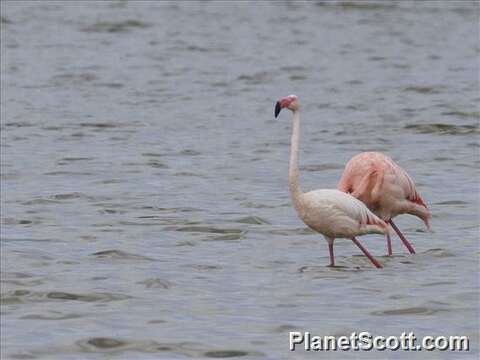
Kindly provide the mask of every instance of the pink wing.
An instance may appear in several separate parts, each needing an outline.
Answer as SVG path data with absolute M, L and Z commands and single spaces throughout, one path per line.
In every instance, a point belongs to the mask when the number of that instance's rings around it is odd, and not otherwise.
M 415 203 L 424 207 L 428 210 L 428 208 L 425 202 L 421 196 L 416 189 L 414 182 L 405 170 L 395 163 L 390 159 L 394 168 L 397 177 L 403 189 L 407 199 Z

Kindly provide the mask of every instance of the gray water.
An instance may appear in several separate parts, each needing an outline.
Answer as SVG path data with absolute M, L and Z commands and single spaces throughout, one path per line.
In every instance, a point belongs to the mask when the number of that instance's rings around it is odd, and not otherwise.
M 2 217 L 1 240 L 1 359 L 154 359 L 234 357 L 264 359 L 477 358 L 479 319 L 479 79 L 479 5 L 471 2 L 334 3 L 174 2 L 2 2 L 1 28 L 1 159 Z M 326 241 L 302 225 L 290 203 L 287 178 L 292 114 L 285 112 L 273 120 L 274 101 L 291 93 L 297 94 L 303 104 L 301 153 L 302 189 L 334 188 L 348 159 L 360 151 L 375 150 L 387 153 L 408 170 L 431 209 L 433 232 L 429 234 L 417 218 L 401 215 L 396 223 L 416 247 L 417 255 L 410 256 L 394 236 L 394 256 L 388 259 L 382 235 L 367 235 L 360 239 L 385 267 L 377 271 L 347 239 L 336 243 L 337 268 L 329 268 Z M 308 331 L 315 335 L 348 335 L 368 330 L 374 335 L 467 335 L 470 339 L 469 353 L 431 352 L 288 352 L 288 331 Z

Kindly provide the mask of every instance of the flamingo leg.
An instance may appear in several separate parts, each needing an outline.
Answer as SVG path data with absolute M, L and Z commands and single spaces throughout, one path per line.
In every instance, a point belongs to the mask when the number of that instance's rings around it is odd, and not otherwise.
M 358 240 L 354 237 L 352 237 L 352 241 L 354 242 L 373 264 L 376 268 L 382 268 L 382 265 L 370 254 L 366 248 L 362 246 Z
M 393 252 L 392 249 L 392 245 L 391 238 L 389 234 L 386 235 L 387 239 L 387 246 L 388 256 L 392 256 Z
M 405 237 L 391 219 L 388 221 L 394 230 L 398 235 L 405 246 L 409 251 L 411 255 L 416 253 L 412 245 L 411 244 Z
M 330 259 L 330 267 L 334 267 L 335 265 L 335 261 L 333 247 L 333 241 L 329 241 L 328 244 Z

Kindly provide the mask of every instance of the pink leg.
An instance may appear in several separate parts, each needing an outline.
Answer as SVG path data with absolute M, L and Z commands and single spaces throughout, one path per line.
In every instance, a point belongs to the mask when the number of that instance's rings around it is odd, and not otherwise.
M 367 249 L 363 247 L 355 237 L 352 237 L 352 240 L 368 258 L 374 265 L 377 268 L 382 268 L 382 265 L 369 253 Z
M 333 240 L 332 242 L 328 242 L 329 251 L 330 259 L 330 264 L 329 266 L 333 267 L 335 266 L 335 262 L 333 248 Z
M 394 224 L 392 220 L 389 220 L 389 222 L 392 227 L 398 235 L 403 243 L 409 251 L 411 255 L 416 253 L 412 245 L 411 244 L 400 231 L 396 225 Z
M 392 256 L 393 252 L 392 249 L 392 245 L 391 238 L 389 234 L 387 234 L 387 246 L 388 256 Z

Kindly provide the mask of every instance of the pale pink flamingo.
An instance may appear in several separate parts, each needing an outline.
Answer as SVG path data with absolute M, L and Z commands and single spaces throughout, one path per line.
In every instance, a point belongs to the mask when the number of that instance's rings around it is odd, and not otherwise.
M 379 217 L 390 224 L 411 254 L 415 254 L 414 248 L 394 223 L 392 219 L 396 216 L 402 214 L 412 214 L 423 220 L 429 230 L 430 213 L 425 202 L 416 189 L 413 181 L 406 171 L 399 166 L 390 158 L 380 152 L 364 152 L 355 156 L 347 163 L 343 174 L 338 186 L 339 190 L 350 194 L 364 203 L 373 212 Z M 387 249 L 388 255 L 392 255 L 391 237 L 387 236 Z
M 372 233 L 389 235 L 389 225 L 374 214 L 360 201 L 351 195 L 335 189 L 326 189 L 316 190 L 305 193 L 301 191 L 299 183 L 299 146 L 300 124 L 300 106 L 297 96 L 291 95 L 278 100 L 275 107 L 275 118 L 284 107 L 293 112 L 293 131 L 291 139 L 291 148 L 289 170 L 289 186 L 293 204 L 299 216 L 307 226 L 324 235 L 328 243 L 330 259 L 330 266 L 335 266 L 333 244 L 335 238 L 350 238 L 377 268 L 383 267 L 354 236 Z

